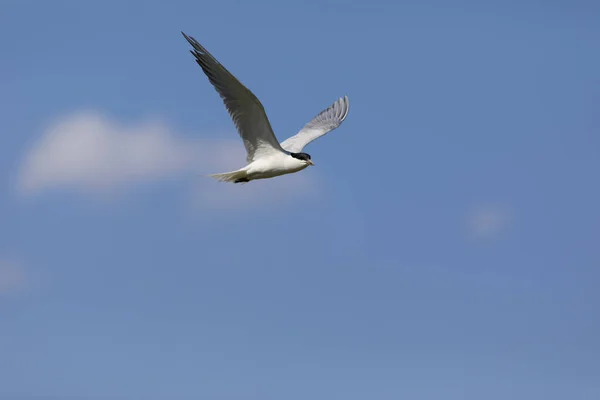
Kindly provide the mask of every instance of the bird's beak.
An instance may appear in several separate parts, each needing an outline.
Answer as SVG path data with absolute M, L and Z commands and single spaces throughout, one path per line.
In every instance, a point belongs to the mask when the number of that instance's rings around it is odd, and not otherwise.
M 307 160 L 308 164 L 314 166 L 314 162 L 313 164 L 312 160 Z

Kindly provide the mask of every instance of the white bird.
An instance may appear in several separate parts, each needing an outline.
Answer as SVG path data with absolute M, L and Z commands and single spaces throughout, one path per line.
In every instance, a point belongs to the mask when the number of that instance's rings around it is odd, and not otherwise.
M 347 96 L 339 99 L 316 116 L 297 133 L 280 144 L 273 131 L 263 106 L 255 95 L 240 82 L 205 49 L 197 40 L 181 32 L 194 49 L 189 51 L 195 56 L 196 60 L 220 96 L 244 143 L 247 153 L 247 165 L 235 171 L 209 175 L 221 181 L 239 183 L 245 183 L 253 180 L 270 178 L 303 170 L 310 165 L 314 165 L 309 154 L 302 152 L 303 148 L 309 143 L 316 139 L 337 128 L 347 116 L 349 104 Z

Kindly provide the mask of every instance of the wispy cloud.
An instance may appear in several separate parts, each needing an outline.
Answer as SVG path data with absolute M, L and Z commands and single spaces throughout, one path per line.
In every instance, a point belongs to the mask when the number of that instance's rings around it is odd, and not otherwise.
M 0 258 L 0 295 L 8 295 L 16 293 L 22 290 L 25 284 L 25 275 L 22 266 L 14 260 Z
M 25 156 L 18 174 L 17 185 L 19 193 L 29 196 L 38 195 L 50 189 L 74 190 L 85 193 L 98 194 L 131 188 L 133 183 L 147 183 L 189 176 L 194 184 L 194 196 L 203 205 L 214 207 L 225 207 L 244 202 L 270 199 L 293 192 L 295 188 L 311 185 L 307 177 L 285 177 L 271 183 L 255 182 L 245 185 L 235 185 L 221 183 L 200 175 L 236 169 L 245 164 L 245 152 L 240 140 L 233 131 L 229 140 L 213 140 L 194 138 L 176 132 L 160 121 L 152 120 L 129 124 L 125 124 L 108 117 L 98 111 L 76 113 L 60 118 L 45 131 Z
M 166 179 L 185 172 L 198 171 L 202 168 L 218 167 L 221 159 L 233 150 L 233 142 L 202 142 L 177 136 L 161 122 L 151 121 L 128 125 L 122 124 L 108 118 L 97 112 L 86 112 L 71 115 L 61 119 L 46 130 L 26 156 L 18 180 L 19 190 L 28 194 L 37 194 L 47 189 L 60 187 L 93 190 L 105 190 L 121 186 L 130 182 Z
M 481 205 L 473 208 L 470 212 L 467 219 L 467 223 L 470 234 L 478 238 L 487 238 L 496 236 L 506 229 L 511 222 L 511 213 L 506 208 L 495 205 Z

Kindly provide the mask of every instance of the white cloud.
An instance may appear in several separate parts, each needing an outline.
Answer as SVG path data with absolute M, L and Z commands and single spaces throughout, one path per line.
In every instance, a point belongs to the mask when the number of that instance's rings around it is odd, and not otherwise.
M 22 290 L 25 284 L 25 275 L 21 266 L 15 261 L 7 259 L 0 259 L 0 295 L 5 295 L 12 294 L 21 290 Z
M 133 183 L 150 182 L 185 177 L 191 178 L 194 196 L 203 206 L 218 207 L 234 206 L 242 202 L 276 199 L 285 194 L 298 195 L 303 187 L 311 186 L 307 176 L 297 177 L 286 176 L 269 182 L 256 181 L 245 185 L 235 185 L 218 182 L 202 175 L 236 169 L 245 164 L 245 153 L 242 143 L 235 132 L 231 132 L 231 140 L 209 140 L 189 137 L 175 132 L 163 123 L 153 120 L 127 125 L 109 118 L 98 112 L 80 112 L 61 118 L 46 130 L 25 156 L 17 178 L 17 189 L 22 194 L 32 196 L 50 189 L 75 190 L 86 193 L 101 194 L 131 188 Z
M 161 122 L 151 121 L 129 126 L 117 123 L 95 112 L 75 114 L 62 119 L 45 131 L 26 157 L 18 179 L 19 189 L 27 194 L 34 194 L 53 187 L 66 187 L 96 190 L 102 190 L 116 187 L 130 182 L 168 178 L 186 171 L 192 171 L 199 167 L 215 165 L 218 153 L 225 152 L 228 143 L 204 143 L 204 150 L 199 142 L 174 136 Z
M 474 236 L 479 238 L 492 237 L 496 236 L 506 229 L 511 221 L 511 213 L 503 207 L 491 205 L 482 205 L 471 210 L 467 222 L 470 233 Z

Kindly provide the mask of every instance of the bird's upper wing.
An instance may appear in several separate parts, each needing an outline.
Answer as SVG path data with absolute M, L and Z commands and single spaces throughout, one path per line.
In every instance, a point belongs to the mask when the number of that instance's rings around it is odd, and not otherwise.
M 189 51 L 195 56 L 196 60 L 222 99 L 228 112 L 234 123 L 244 143 L 247 153 L 247 161 L 250 162 L 264 155 L 278 151 L 283 151 L 273 131 L 263 106 L 255 95 L 248 89 L 223 66 L 195 39 L 181 32 L 194 49 Z
M 300 152 L 307 144 L 333 130 L 337 128 L 343 122 L 347 115 L 349 108 L 349 102 L 347 96 L 342 97 L 344 98 L 340 98 L 326 109 L 321 112 L 308 123 L 295 135 L 281 143 L 281 147 L 290 152 Z

